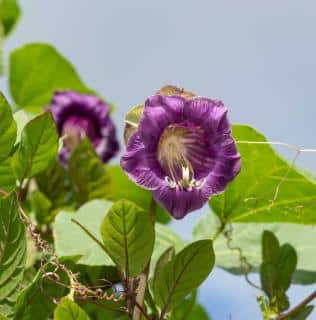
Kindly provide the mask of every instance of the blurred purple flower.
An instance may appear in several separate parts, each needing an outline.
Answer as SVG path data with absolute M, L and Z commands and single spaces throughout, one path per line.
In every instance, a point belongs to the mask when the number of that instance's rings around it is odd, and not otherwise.
M 121 160 L 121 165 L 131 180 L 144 188 L 152 191 L 154 199 L 173 215 L 177 219 L 183 218 L 187 213 L 200 208 L 207 202 L 212 195 L 222 192 L 230 181 L 239 173 L 241 166 L 240 155 L 231 134 L 231 127 L 227 117 L 227 110 L 221 101 L 200 97 L 189 98 L 182 95 L 168 95 L 157 94 L 147 99 L 137 130 L 129 137 L 126 151 Z
M 83 138 L 89 138 L 96 152 L 104 163 L 106 162 L 117 153 L 119 146 L 116 136 L 116 130 L 114 124 L 110 118 L 109 113 L 109 107 L 105 102 L 93 95 L 82 94 L 72 91 L 59 91 L 54 94 L 50 108 L 58 129 L 59 135 L 64 137 L 64 145 L 60 152 L 59 157 L 63 165 L 67 165 L 68 160 L 72 151 L 80 142 Z

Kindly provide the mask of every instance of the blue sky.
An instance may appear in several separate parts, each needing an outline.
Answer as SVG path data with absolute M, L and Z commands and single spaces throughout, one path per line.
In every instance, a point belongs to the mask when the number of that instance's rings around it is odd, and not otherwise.
M 251 124 L 267 135 L 269 139 L 282 141 L 306 147 L 316 147 L 315 135 L 316 101 L 316 1 L 299 0 L 234 1 L 224 0 L 162 0 L 158 1 L 144 0 L 125 1 L 121 0 L 54 0 L 22 0 L 23 14 L 22 20 L 7 43 L 7 51 L 28 42 L 47 42 L 56 46 L 76 67 L 86 84 L 99 92 L 117 105 L 117 110 L 114 116 L 122 134 L 122 120 L 129 107 L 142 101 L 164 84 L 172 83 L 202 95 L 221 98 L 228 107 L 232 122 Z M 235 320 L 260 319 L 255 299 L 256 292 L 247 286 L 242 278 L 233 276 L 221 270 L 215 270 L 200 291 L 200 300 L 216 320 L 231 319 Z M 173 228 L 189 240 L 192 226 L 203 211 L 201 211 L 173 224 Z M 299 159 L 298 164 L 316 172 L 316 155 L 304 154 Z M 290 292 L 293 303 L 297 302 L 313 289 L 295 286 Z M 5 83 L 0 79 L 0 88 L 5 88 Z M 289 158 L 291 153 L 285 152 Z

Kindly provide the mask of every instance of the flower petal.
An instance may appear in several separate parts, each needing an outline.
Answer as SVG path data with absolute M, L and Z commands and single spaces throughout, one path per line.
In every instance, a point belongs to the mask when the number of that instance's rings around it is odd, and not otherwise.
M 185 103 L 185 98 L 178 96 L 171 96 L 155 95 L 147 99 L 145 103 L 145 108 L 139 123 L 139 131 L 143 142 L 146 146 L 150 146 L 152 149 L 156 148 L 158 142 L 161 135 L 163 131 L 169 124 L 173 123 L 177 123 L 181 121 L 184 107 Z
M 153 191 L 153 196 L 156 201 L 169 212 L 171 213 L 174 218 L 178 219 L 182 219 L 188 213 L 198 209 L 202 208 L 204 204 L 208 201 L 209 195 L 205 193 L 202 189 L 194 189 L 190 191 L 183 190 L 176 188 L 172 189 L 165 184 L 156 190 Z
M 131 180 L 137 184 L 147 189 L 152 190 L 157 189 L 164 181 L 164 177 L 161 171 L 157 162 L 155 154 L 147 151 L 144 146 L 137 131 L 129 138 L 126 151 L 122 157 L 120 162 L 121 166 Z

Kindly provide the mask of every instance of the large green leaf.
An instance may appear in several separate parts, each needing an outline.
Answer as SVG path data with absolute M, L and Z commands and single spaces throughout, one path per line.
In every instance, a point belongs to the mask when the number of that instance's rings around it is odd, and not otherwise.
M 241 223 L 233 223 L 231 227 L 231 239 L 230 246 L 234 248 L 241 248 L 242 254 L 253 267 L 253 271 L 257 271 L 262 262 L 261 251 L 261 235 L 264 230 L 269 230 L 275 234 L 281 243 L 287 242 L 291 244 L 296 250 L 298 257 L 298 261 L 297 270 L 294 275 L 294 282 L 305 284 L 316 282 L 316 261 L 314 257 L 316 246 L 314 239 L 316 238 L 316 228 L 308 225 L 281 223 L 267 224 L 269 223 L 251 223 L 247 224 Z M 238 250 L 232 250 L 228 248 L 227 239 L 221 234 L 214 242 L 214 248 L 216 256 L 216 262 L 217 266 L 221 267 L 233 273 L 240 274 L 241 272 L 240 266 L 241 266 Z M 194 228 L 193 234 L 195 239 L 209 239 L 213 237 L 219 226 L 219 222 L 214 214 L 210 213 L 203 216 Z
M 78 305 L 68 298 L 63 298 L 60 302 L 55 310 L 54 315 L 54 320 L 90 320 L 89 316 L 87 315 L 85 311 L 78 306 Z
M 0 313 L 6 316 L 12 315 L 13 309 L 17 294 L 17 292 L 22 280 L 26 259 L 26 240 L 24 224 L 20 217 L 18 210 L 15 193 L 5 198 L 0 198 Z
M 316 224 L 316 183 L 311 179 L 293 167 L 279 156 L 270 145 L 264 144 L 255 144 L 239 143 L 238 148 L 241 154 L 242 160 L 242 169 L 240 173 L 236 178 L 227 188 L 224 193 L 213 197 L 210 202 L 212 209 L 223 221 L 240 222 L 286 222 L 308 224 Z M 238 141 L 246 141 L 265 142 L 266 138 L 254 129 L 247 126 L 235 125 L 233 129 L 234 138 Z
M 0 162 L 8 157 L 15 143 L 16 139 L 17 131 L 17 127 L 13 117 L 11 109 L 7 101 L 2 93 L 0 91 Z M 0 10 L 1 12 L 1 7 Z
M 23 129 L 19 148 L 12 158 L 12 166 L 18 180 L 22 181 L 27 178 L 31 178 L 45 169 L 53 162 L 57 154 L 58 148 L 58 137 L 54 120 L 53 119 L 51 113 L 46 112 L 30 121 Z
M 163 315 L 177 305 L 186 295 L 193 291 L 207 278 L 213 267 L 215 260 L 212 243 L 212 240 L 201 240 L 196 242 L 195 242 L 186 247 L 161 269 L 154 281 L 154 293 L 155 301 L 159 307 L 161 307 Z
M 16 103 L 20 108 L 37 109 L 44 107 L 50 102 L 53 94 L 57 90 L 70 89 L 85 92 L 89 91 L 81 81 L 73 66 L 54 48 L 48 44 L 36 43 L 32 43 L 24 46 L 13 51 L 10 57 L 10 85 L 11 93 Z
M 84 205 L 75 212 L 71 212 L 63 211 L 59 213 L 55 219 L 54 228 L 54 237 L 56 254 L 60 257 L 74 260 L 76 263 L 91 266 L 114 265 L 114 264 L 108 255 L 102 250 L 98 244 L 94 241 L 77 225 L 70 220 L 75 219 L 86 228 L 98 239 L 102 241 L 100 230 L 100 227 L 105 216 L 112 205 L 112 203 L 104 200 L 92 200 Z
M 154 228 L 149 214 L 131 202 L 126 200 L 122 200 L 115 203 L 106 216 L 102 224 L 101 231 L 104 245 L 109 255 L 116 264 L 129 276 L 137 276 L 144 270 L 150 259 L 153 249 L 155 235 L 154 232 Z
M 298 311 L 290 317 L 289 318 L 288 320 L 304 320 L 309 319 L 308 316 L 313 312 L 314 306 L 312 305 L 308 305 L 310 306 L 306 306 Z
M 129 200 L 133 202 L 142 208 L 146 211 L 150 210 L 149 209 L 152 197 L 150 191 L 141 188 L 134 184 L 127 176 L 124 172 L 119 165 L 112 165 L 105 167 L 110 180 L 111 200 L 116 201 L 121 199 L 125 199 Z M 164 210 L 158 206 L 157 209 L 157 221 L 161 223 L 166 223 L 170 221 L 170 215 Z
M 2 24 L 4 28 L 4 34 L 7 35 L 10 33 L 18 20 L 20 15 L 20 8 L 18 4 L 17 0 L 0 0 L 0 24 Z
M 55 283 L 48 279 L 43 278 L 43 273 L 39 271 L 31 283 L 19 293 L 15 307 L 15 311 L 14 320 L 31 320 L 35 319 L 44 320 L 48 319 L 52 315 L 55 308 L 55 304 L 53 303 L 52 299 L 56 299 L 60 298 L 66 294 L 68 290 L 64 286 Z M 60 281 L 67 284 L 67 275 L 63 272 L 59 272 Z M 45 272 L 50 272 L 54 270 L 52 266 L 45 266 Z
M 109 198 L 110 191 L 109 188 L 109 180 L 102 162 L 93 148 L 89 140 L 85 139 L 76 147 L 71 156 L 69 162 L 69 167 L 68 171 L 78 203 L 82 204 L 90 200 L 95 199 Z

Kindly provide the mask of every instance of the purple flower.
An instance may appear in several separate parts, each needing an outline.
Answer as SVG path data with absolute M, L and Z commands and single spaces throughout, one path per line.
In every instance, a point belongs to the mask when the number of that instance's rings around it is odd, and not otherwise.
M 105 163 L 116 154 L 119 148 L 118 142 L 116 136 L 116 129 L 109 115 L 109 106 L 102 100 L 92 95 L 82 94 L 72 91 L 59 91 L 54 94 L 50 108 L 56 123 L 59 135 L 64 137 L 64 145 L 60 152 L 59 157 L 62 163 L 66 166 L 72 150 L 85 138 L 89 138 L 97 153 Z
M 151 191 L 155 200 L 173 215 L 177 219 L 183 218 L 187 213 L 200 208 L 207 202 L 212 195 L 222 192 L 230 181 L 237 175 L 241 167 L 241 160 L 231 133 L 231 127 L 227 117 L 227 110 L 221 101 L 200 97 L 189 98 L 182 95 L 168 95 L 157 94 L 147 99 L 136 131 L 129 137 L 126 151 L 121 160 L 121 165 L 131 180 L 137 184 Z

